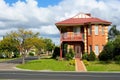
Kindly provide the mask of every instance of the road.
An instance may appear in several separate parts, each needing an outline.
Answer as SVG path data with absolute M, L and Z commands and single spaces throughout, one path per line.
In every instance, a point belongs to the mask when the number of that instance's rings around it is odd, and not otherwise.
M 79 72 L 41 72 L 27 71 L 0 71 L 0 79 L 16 79 L 21 80 L 25 79 L 38 80 L 120 80 L 120 73 L 91 73 L 83 72 L 85 73 Z

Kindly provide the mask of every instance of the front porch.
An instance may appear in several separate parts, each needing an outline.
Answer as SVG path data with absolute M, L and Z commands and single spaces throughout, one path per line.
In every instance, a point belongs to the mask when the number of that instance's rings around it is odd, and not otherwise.
M 60 49 L 60 55 L 61 59 L 63 56 L 64 58 L 67 52 L 68 54 L 70 47 L 74 52 L 75 53 L 74 56 L 75 58 L 79 58 L 82 59 L 82 55 L 84 51 L 84 42 L 82 41 L 76 41 L 78 42 L 74 41 L 76 42 L 72 41 L 73 42 L 69 41 L 71 42 L 63 42 Z

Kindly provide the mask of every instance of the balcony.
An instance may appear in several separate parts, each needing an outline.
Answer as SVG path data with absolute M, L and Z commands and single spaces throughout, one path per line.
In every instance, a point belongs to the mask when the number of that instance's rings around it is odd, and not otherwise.
M 61 36 L 61 41 L 84 41 L 84 34 L 68 34 L 70 35 L 62 33 Z

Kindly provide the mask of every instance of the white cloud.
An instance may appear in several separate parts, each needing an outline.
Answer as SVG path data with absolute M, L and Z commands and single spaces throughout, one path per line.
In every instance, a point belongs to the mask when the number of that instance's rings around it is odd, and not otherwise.
M 120 10 L 119 6 L 120 2 L 119 0 L 62 0 L 58 5 L 45 7 L 38 7 L 38 3 L 37 0 L 26 0 L 26 2 L 23 2 L 19 0 L 11 6 L 3 1 L 5 0 L 0 0 L 0 30 L 1 36 L 4 35 L 6 34 L 4 33 L 11 31 L 11 30 L 15 30 L 20 27 L 24 27 L 24 28 L 33 30 L 35 32 L 40 32 L 41 35 L 47 37 L 51 38 L 56 44 L 58 44 L 59 38 L 59 32 L 57 28 L 56 28 L 54 24 L 59 21 L 63 20 L 67 18 L 73 17 L 75 15 L 80 12 L 89 13 L 90 13 L 95 17 L 96 17 L 110 21 L 114 24 L 116 24 L 120 30 Z

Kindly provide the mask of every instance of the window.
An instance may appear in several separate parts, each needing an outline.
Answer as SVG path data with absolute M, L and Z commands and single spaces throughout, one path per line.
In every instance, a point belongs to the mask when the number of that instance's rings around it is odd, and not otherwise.
M 96 24 L 95 29 L 95 35 L 98 35 L 99 30 L 98 32 L 98 26 Z
M 104 49 L 104 45 L 102 45 L 102 51 Z
M 89 52 L 92 52 L 92 45 L 89 45 Z
M 97 44 L 95 47 L 95 54 L 98 55 L 99 55 L 99 46 Z
M 88 28 L 88 35 L 91 35 L 92 34 L 92 30 L 90 25 Z
M 75 34 L 80 34 L 80 27 L 75 27 L 73 30 Z
M 102 26 L 102 34 L 104 34 L 104 26 Z

